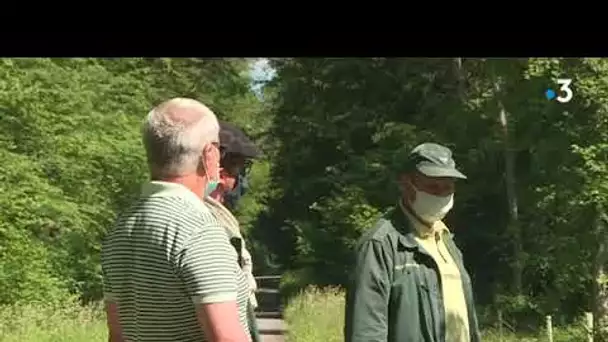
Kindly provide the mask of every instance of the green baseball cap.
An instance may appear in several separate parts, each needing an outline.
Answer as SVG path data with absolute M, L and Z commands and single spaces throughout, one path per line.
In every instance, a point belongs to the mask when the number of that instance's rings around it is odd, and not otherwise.
M 406 158 L 405 165 L 405 171 L 403 167 L 400 169 L 407 172 L 416 169 L 423 174 L 430 177 L 448 177 L 462 179 L 468 179 L 463 173 L 456 169 L 456 164 L 452 156 L 452 151 L 447 147 L 434 143 L 422 143 L 414 148 Z M 403 161 L 401 161 L 400 165 L 403 165 Z

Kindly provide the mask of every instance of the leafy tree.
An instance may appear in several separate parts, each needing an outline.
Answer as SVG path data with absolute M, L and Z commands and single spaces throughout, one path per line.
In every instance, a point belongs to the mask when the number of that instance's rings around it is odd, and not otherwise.
M 0 244 L 3 288 L 10 289 L 0 294 L 0 302 L 7 303 L 19 300 L 46 299 L 71 292 L 81 295 L 85 300 L 101 298 L 99 251 L 101 239 L 112 225 L 115 215 L 131 201 L 148 175 L 140 135 L 142 119 L 153 106 L 171 97 L 184 96 L 196 98 L 209 105 L 221 118 L 241 124 L 257 117 L 260 107 L 259 102 L 249 90 L 249 79 L 246 74 L 248 61 L 224 59 L 209 60 L 191 59 L 5 59 L 0 62 L 0 151 L 2 157 L 3 197 L 0 201 L 3 212 L 2 230 L 3 238 Z M 255 215 L 255 199 L 247 215 Z M 254 131 L 259 127 L 247 127 Z
M 480 303 L 497 305 L 540 318 L 550 312 L 572 317 L 589 308 L 590 291 L 596 283 L 596 305 L 606 298 L 603 279 L 606 251 L 602 214 L 606 205 L 605 166 L 605 61 L 598 59 L 565 59 L 551 58 L 529 59 L 316 59 L 292 58 L 272 61 L 278 75 L 272 87 L 276 95 L 272 109 L 273 165 L 271 172 L 272 191 L 268 193 L 268 210 L 264 217 L 268 232 L 261 236 L 286 269 L 307 269 L 312 282 L 341 284 L 348 273 L 345 262 L 354 241 L 387 206 L 394 204 L 396 193 L 390 165 L 399 151 L 408 150 L 420 142 L 431 140 L 450 146 L 469 179 L 458 185 L 455 210 L 446 218 L 465 254 L 465 261 L 472 273 Z M 573 78 L 574 99 L 567 104 L 547 100 L 543 94 L 547 87 L 554 86 L 557 78 Z

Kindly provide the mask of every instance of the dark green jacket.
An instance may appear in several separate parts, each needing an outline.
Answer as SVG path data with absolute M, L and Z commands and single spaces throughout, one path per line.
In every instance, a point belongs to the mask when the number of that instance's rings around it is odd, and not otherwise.
M 356 266 L 353 272 L 352 280 L 347 290 L 345 324 L 345 342 L 445 342 L 445 322 L 439 273 L 431 256 L 421 248 L 414 238 L 414 228 L 398 205 L 386 215 L 368 232 L 361 238 L 356 251 Z M 450 232 L 445 232 L 444 239 L 447 247 L 458 266 L 463 278 L 463 283 L 469 315 L 471 342 L 479 342 L 480 338 L 470 277 L 464 267 L 461 253 L 453 241 Z

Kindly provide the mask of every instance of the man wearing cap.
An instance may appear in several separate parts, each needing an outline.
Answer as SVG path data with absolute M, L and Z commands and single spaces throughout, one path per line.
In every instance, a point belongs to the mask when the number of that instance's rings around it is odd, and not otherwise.
M 222 226 L 226 229 L 232 245 L 237 253 L 239 265 L 247 277 L 250 291 L 248 315 L 252 342 L 260 341 L 254 311 L 258 304 L 256 298 L 255 293 L 257 286 L 253 273 L 252 257 L 247 249 L 239 227 L 239 223 L 230 210 L 235 210 L 238 200 L 247 192 L 247 176 L 249 172 L 252 160 L 258 157 L 260 153 L 256 146 L 243 131 L 234 125 L 220 120 L 220 150 L 221 154 L 220 163 L 220 178 L 218 188 L 203 200 L 214 214 Z
M 450 232 L 442 220 L 453 207 L 455 181 L 467 177 L 456 169 L 451 150 L 445 147 L 431 142 L 416 146 L 407 156 L 397 158 L 397 181 L 401 194 L 400 202 L 380 219 L 373 228 L 363 235 L 356 249 L 356 265 L 347 291 L 345 325 L 345 342 L 479 342 L 480 338 L 470 278 L 464 266 L 461 252 L 455 244 Z

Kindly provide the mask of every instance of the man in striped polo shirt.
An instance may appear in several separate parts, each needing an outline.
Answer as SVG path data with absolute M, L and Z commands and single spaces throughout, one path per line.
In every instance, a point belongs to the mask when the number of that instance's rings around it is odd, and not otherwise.
M 152 180 L 143 187 L 140 197 L 118 217 L 114 228 L 104 240 L 101 256 L 110 341 L 167 341 L 175 342 L 204 341 L 223 342 L 228 341 L 249 342 L 247 307 L 250 292 L 246 276 L 239 266 L 235 249 L 231 246 L 227 233 L 201 199 L 217 188 L 219 177 L 219 125 L 215 114 L 201 103 L 191 99 L 175 98 L 161 104 L 149 113 L 143 129 L 143 138 Z

